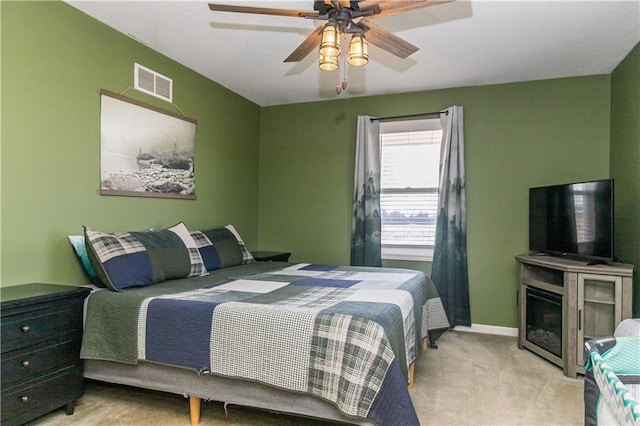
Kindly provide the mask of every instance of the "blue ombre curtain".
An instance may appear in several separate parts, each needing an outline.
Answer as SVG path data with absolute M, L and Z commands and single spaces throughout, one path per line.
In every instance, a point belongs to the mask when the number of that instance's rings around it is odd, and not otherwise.
M 462 106 L 453 106 L 446 109 L 440 116 L 443 132 L 440 163 L 438 212 L 436 226 L 434 252 L 431 277 L 438 290 L 451 326 L 462 325 L 471 326 L 468 277 L 466 231 L 466 211 L 464 151 L 463 110 Z
M 381 257 L 381 226 L 380 203 L 380 177 L 381 167 L 379 133 L 379 120 L 372 121 L 370 116 L 358 116 L 354 184 L 352 228 L 351 249 L 351 266 L 382 266 Z

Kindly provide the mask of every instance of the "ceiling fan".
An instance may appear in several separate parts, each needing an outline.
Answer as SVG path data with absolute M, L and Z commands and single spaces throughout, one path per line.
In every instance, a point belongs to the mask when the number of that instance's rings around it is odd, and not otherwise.
M 322 70 L 331 71 L 338 69 L 341 51 L 340 40 L 343 35 L 351 35 L 348 52 L 348 63 L 353 66 L 362 66 L 368 63 L 368 42 L 396 56 L 404 59 L 420 49 L 372 22 L 373 18 L 383 17 L 448 2 L 453 0 L 316 0 L 312 11 L 228 5 L 210 3 L 209 7 L 211 11 L 245 13 L 284 16 L 327 21 L 326 25 L 316 28 L 283 62 L 297 62 L 302 60 L 318 46 L 320 55 L 319 65 Z

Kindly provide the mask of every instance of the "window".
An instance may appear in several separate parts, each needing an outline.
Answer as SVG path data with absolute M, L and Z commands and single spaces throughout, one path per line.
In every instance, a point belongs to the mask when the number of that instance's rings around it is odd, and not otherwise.
M 432 261 L 437 213 L 440 146 L 442 135 L 442 131 L 439 119 L 380 122 L 381 164 L 381 198 L 382 240 L 382 259 Z

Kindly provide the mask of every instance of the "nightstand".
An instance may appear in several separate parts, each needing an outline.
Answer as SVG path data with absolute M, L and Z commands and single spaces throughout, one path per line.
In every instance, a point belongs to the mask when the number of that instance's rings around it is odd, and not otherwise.
M 2 409 L 0 421 L 5 426 L 22 424 L 64 406 L 68 415 L 73 414 L 76 401 L 83 395 L 82 373 L 83 365 L 79 357 L 82 335 L 83 301 L 91 291 L 87 288 L 35 283 L 31 284 L 0 288 L 1 366 L 1 405 Z
M 271 251 L 256 251 L 251 253 L 255 260 L 261 262 L 276 261 L 287 262 L 291 254 L 291 253 L 287 252 Z

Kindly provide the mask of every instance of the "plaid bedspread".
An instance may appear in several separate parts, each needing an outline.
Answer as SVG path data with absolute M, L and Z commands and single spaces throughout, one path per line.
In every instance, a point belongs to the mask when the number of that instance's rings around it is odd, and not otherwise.
M 143 298 L 137 311 L 136 359 L 194 369 L 202 372 L 254 381 L 297 392 L 309 393 L 332 402 L 345 414 L 368 419 L 377 424 L 419 424 L 406 386 L 409 366 L 416 358 L 420 349 L 419 339 L 429 336 L 429 331 L 449 327 L 446 316 L 433 285 L 421 272 L 395 269 L 339 267 L 325 265 L 297 264 L 283 268 L 227 279 L 190 290 Z M 95 354 L 85 354 L 83 344 L 83 357 L 95 358 Z

